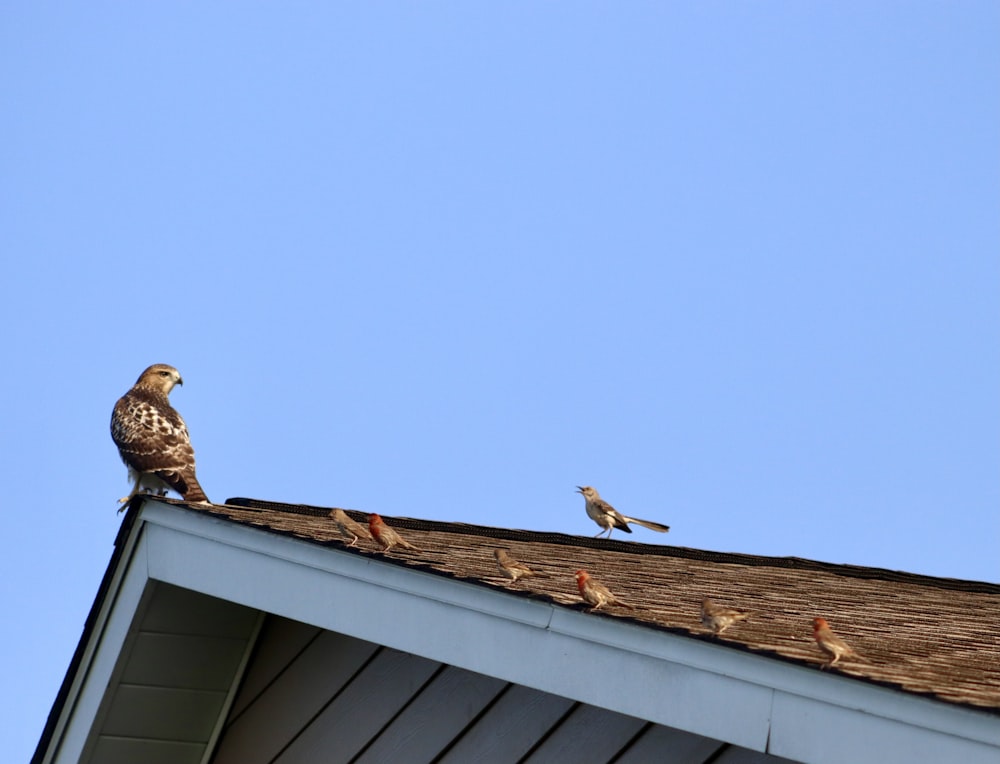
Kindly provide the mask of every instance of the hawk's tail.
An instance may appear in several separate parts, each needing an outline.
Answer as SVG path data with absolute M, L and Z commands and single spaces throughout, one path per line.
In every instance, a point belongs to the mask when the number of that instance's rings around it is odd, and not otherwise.
M 156 471 L 156 475 L 166 483 L 186 501 L 196 503 L 211 503 L 198 482 L 194 472 L 168 471 Z
M 189 484 L 187 492 L 183 494 L 184 500 L 190 502 L 197 503 L 201 502 L 206 503 L 211 503 L 196 479 L 192 478 Z

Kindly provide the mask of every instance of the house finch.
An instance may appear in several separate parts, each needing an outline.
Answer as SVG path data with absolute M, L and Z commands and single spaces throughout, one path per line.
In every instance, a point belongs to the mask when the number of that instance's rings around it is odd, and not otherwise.
M 527 566 L 509 555 L 507 551 L 503 549 L 495 549 L 494 554 L 499 570 L 503 576 L 510 579 L 510 583 L 515 583 L 521 578 L 534 576 L 538 574 Z
M 650 521 L 624 516 L 608 503 L 602 499 L 595 488 L 588 486 L 578 486 L 576 490 L 584 496 L 587 515 L 598 524 L 602 529 L 595 537 L 602 536 L 606 530 L 609 539 L 613 529 L 618 528 L 628 533 L 633 532 L 627 524 L 634 523 L 651 530 L 664 533 L 669 531 L 669 526 Z
M 389 527 L 378 514 L 374 513 L 369 515 L 369 528 L 371 535 L 377 544 L 382 547 L 383 552 L 388 553 L 394 546 L 400 546 L 405 548 L 419 551 L 418 548 L 403 539 L 398 532 Z
M 824 618 L 816 617 L 813 621 L 813 635 L 819 647 L 829 658 L 824 666 L 830 666 L 836 663 L 841 657 L 850 657 L 861 659 L 848 644 L 831 630 L 828 623 Z
M 626 603 L 616 598 L 607 587 L 593 580 L 587 572 L 583 569 L 576 571 L 575 576 L 580 594 L 583 600 L 591 606 L 591 611 L 596 610 L 607 604 L 619 605 L 633 610 L 633 606 Z
M 367 540 L 371 540 L 371 535 L 368 530 L 361 523 L 357 522 L 350 518 L 344 510 L 338 508 L 331 511 L 329 515 L 340 532 L 344 537 L 350 540 L 348 546 L 355 546 L 360 538 Z
M 705 597 L 702 602 L 701 615 L 701 621 L 704 626 L 712 630 L 717 636 L 732 625 L 749 617 L 748 613 L 722 606 Z

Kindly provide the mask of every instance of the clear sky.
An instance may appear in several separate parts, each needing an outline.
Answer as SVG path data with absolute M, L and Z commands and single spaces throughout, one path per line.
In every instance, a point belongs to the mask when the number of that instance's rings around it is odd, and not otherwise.
M 171 396 L 192 433 L 202 485 L 214 501 L 237 496 L 348 507 L 395 515 L 594 535 L 574 486 L 592 483 L 622 512 L 671 524 L 667 538 L 639 528 L 629 540 L 892 568 L 940 576 L 1000 582 L 1000 3 L 865 2 L 412 3 L 7 3 L 0 12 L 0 200 L 4 533 L 3 715 L 10 761 L 27 760 L 45 721 L 111 553 L 127 477 L 107 432 L 111 408 L 147 364 L 170 362 L 186 380 Z

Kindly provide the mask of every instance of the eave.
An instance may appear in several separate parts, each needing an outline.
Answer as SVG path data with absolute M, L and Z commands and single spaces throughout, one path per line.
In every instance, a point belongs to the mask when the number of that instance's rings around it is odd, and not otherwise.
M 903 761 L 996 762 L 1000 747 L 1000 729 L 995 716 L 831 674 L 781 660 L 505 592 L 242 525 L 152 499 L 143 500 L 115 564 L 64 699 L 38 761 L 81 761 L 92 742 L 119 679 L 120 659 L 150 586 L 161 581 L 258 612 L 273 614 L 575 700 L 769 754 L 807 762 L 886 761 L 886 749 Z

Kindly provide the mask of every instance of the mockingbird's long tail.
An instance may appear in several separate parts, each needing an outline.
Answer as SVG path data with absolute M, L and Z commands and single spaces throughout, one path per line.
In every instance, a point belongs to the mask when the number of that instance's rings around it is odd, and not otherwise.
M 634 523 L 653 531 L 664 533 L 670 530 L 669 526 L 651 521 L 629 517 L 625 520 L 630 523 Z

